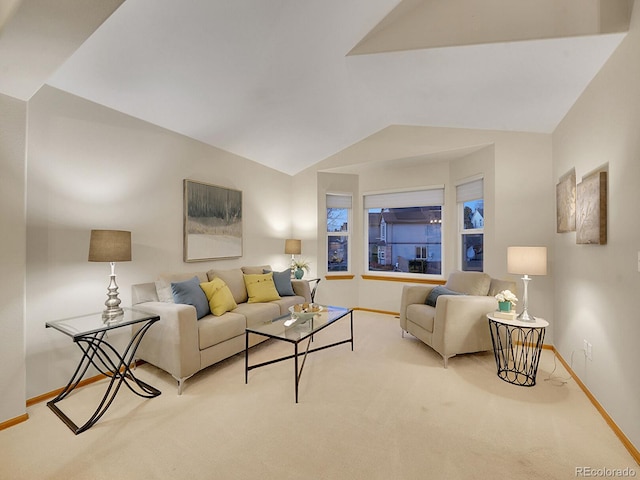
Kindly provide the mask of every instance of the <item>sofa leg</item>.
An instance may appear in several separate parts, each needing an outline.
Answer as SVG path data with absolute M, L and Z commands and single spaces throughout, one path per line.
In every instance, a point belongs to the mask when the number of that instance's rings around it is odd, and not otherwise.
M 444 356 L 443 355 L 444 367 L 446 370 L 448 366 L 448 357 Z
M 181 395 L 182 393 L 185 381 L 193 376 L 193 374 L 185 377 L 179 378 L 178 378 L 172 375 L 172 376 L 177 382 L 177 391 L 178 395 Z

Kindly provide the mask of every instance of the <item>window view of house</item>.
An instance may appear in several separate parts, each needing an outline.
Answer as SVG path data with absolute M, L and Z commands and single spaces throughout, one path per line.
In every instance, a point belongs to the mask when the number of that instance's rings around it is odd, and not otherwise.
M 438 275 L 442 273 L 442 208 L 439 204 L 435 206 L 385 208 L 371 208 L 367 210 L 368 222 L 368 271 L 389 271 L 424 274 L 433 274 Z
M 328 245 L 328 271 L 348 271 L 348 235 L 344 235 L 348 233 L 348 209 L 334 209 L 327 209 L 327 219 Z
M 327 194 L 327 272 L 345 272 L 350 270 L 349 265 L 349 244 L 350 230 L 351 196 L 345 195 L 339 195 Z
M 461 235 L 462 239 L 462 271 L 483 271 L 483 239 L 484 217 L 484 203 L 482 199 L 463 202 L 463 230 Z
M 482 178 L 477 178 L 472 180 L 467 181 L 456 186 L 456 197 L 459 218 L 458 223 L 459 229 L 460 265 L 460 269 L 464 271 L 483 271 L 484 265 L 483 261 L 484 249 L 484 227 L 485 223 L 484 204 L 484 182 Z

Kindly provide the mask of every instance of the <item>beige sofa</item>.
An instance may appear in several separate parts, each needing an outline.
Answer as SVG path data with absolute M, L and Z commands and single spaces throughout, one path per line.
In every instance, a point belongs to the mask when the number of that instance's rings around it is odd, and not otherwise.
M 401 299 L 400 324 L 403 333 L 410 333 L 432 348 L 443 357 L 445 369 L 448 364 L 448 359 L 458 354 L 492 350 L 492 345 L 486 314 L 497 309 L 497 301 L 493 296 L 507 288 L 515 293 L 515 282 L 492 279 L 488 274 L 480 272 L 452 272 L 443 288 L 463 295 L 442 294 L 435 300 L 435 307 L 426 304 L 427 298 L 438 285 L 404 285 Z
M 184 381 L 199 371 L 224 359 L 243 351 L 245 347 L 245 327 L 254 325 L 272 320 L 287 313 L 290 306 L 304 302 L 311 302 L 310 284 L 305 280 L 291 280 L 294 295 L 283 296 L 279 299 L 262 303 L 249 303 L 244 274 L 262 274 L 264 270 L 271 270 L 269 265 L 222 270 L 160 275 L 156 281 L 132 286 L 132 305 L 142 310 L 158 314 L 161 318 L 145 335 L 136 353 L 136 359 L 143 360 L 164 370 L 173 376 L 178 383 L 178 394 L 182 393 Z M 171 282 L 181 282 L 195 277 L 203 283 L 218 277 L 226 283 L 237 305 L 234 309 L 216 317 L 210 313 L 198 320 L 195 306 L 174 303 L 171 294 Z M 266 338 L 253 335 L 249 337 L 252 346 Z

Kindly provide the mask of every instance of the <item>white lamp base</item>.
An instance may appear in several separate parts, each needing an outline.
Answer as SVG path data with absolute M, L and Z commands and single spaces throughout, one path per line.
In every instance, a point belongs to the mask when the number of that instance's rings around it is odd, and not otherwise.
M 523 308 L 523 310 L 517 317 L 518 320 L 528 322 L 535 322 L 536 320 L 534 316 L 529 315 L 527 310 L 528 306 L 528 284 L 531 279 L 526 273 L 522 278 L 524 285 Z

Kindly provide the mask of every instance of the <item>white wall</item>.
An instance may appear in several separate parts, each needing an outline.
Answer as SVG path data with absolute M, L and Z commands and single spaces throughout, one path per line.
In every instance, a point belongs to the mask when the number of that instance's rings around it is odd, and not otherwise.
M 0 305 L 0 363 L 3 367 L 0 371 L 0 422 L 21 416 L 26 413 L 25 396 L 25 367 L 24 363 L 25 345 L 24 333 L 25 249 L 26 228 L 25 223 L 25 171 L 27 104 L 16 99 L 0 94 L 0 165 L 0 263 L 2 270 L 0 277 L 0 289 L 3 299 Z
M 636 447 L 640 446 L 640 378 L 637 371 L 640 364 L 640 351 L 637 346 L 640 335 L 640 317 L 637 296 L 640 291 L 640 276 L 637 265 L 637 256 L 640 249 L 640 222 L 638 218 L 640 199 L 640 5 L 636 2 L 629 33 L 553 134 L 554 181 L 575 166 L 578 183 L 585 174 L 608 163 L 608 243 L 602 246 L 575 244 L 575 233 L 555 234 L 555 262 L 556 292 L 554 303 L 556 326 L 555 344 L 564 358 L 569 359 L 574 354 L 573 369 Z M 593 361 L 585 360 L 582 351 L 584 339 L 592 344 Z
M 215 266 L 222 268 L 269 263 L 275 268 L 286 268 L 290 261 L 284 253 L 284 239 L 291 236 L 291 177 L 242 158 L 116 112 L 46 86 L 29 103 L 29 142 L 27 184 L 27 236 L 26 337 L 27 399 L 65 385 L 79 358 L 79 351 L 65 335 L 44 327 L 45 321 L 103 310 L 110 270 L 108 264 L 87 262 L 90 230 L 94 228 L 131 230 L 132 234 L 132 261 L 118 264 L 116 270 L 122 305 L 130 305 L 130 284 L 152 281 L 163 271 L 205 271 Z M 238 259 L 191 263 L 183 263 L 183 182 L 185 178 L 242 190 L 244 255 Z M 127 335 L 119 335 L 114 341 L 124 341 Z

